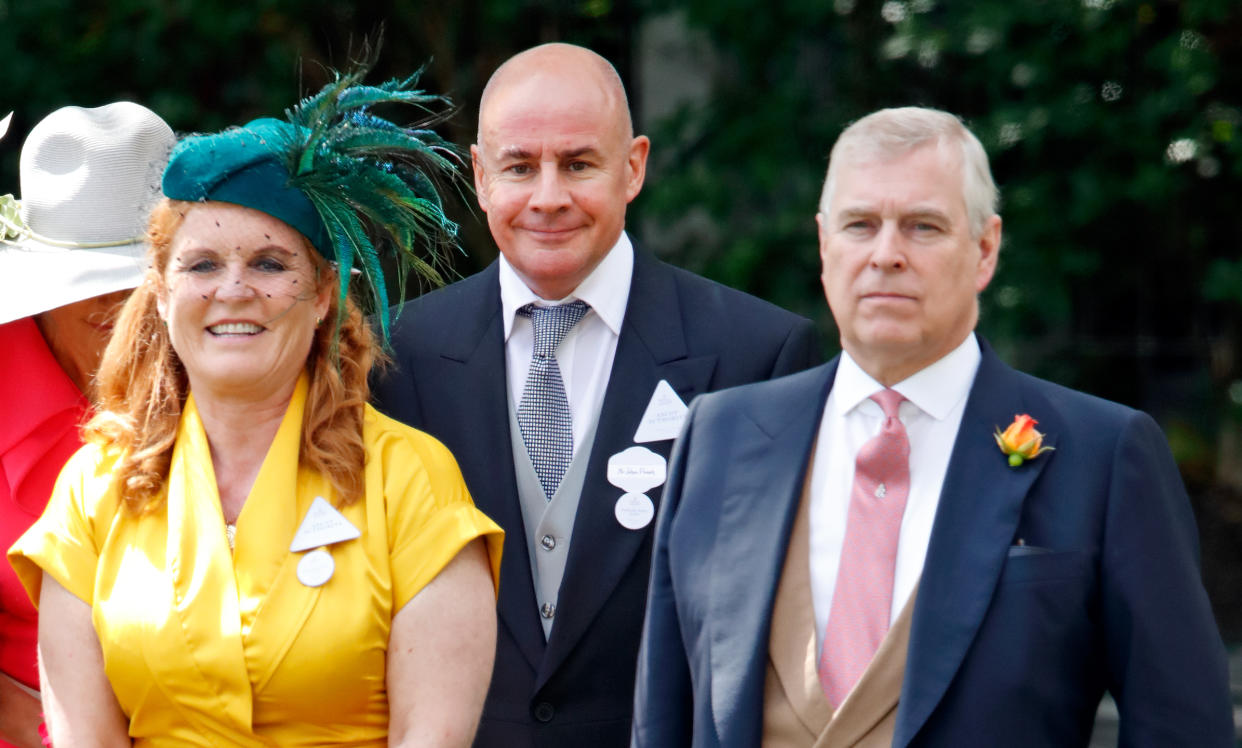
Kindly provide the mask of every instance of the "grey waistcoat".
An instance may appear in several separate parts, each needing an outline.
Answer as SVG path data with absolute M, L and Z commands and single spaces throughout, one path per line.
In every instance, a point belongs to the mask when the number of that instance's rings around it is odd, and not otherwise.
M 524 445 L 516 414 L 516 406 L 510 394 L 508 403 L 511 443 L 514 460 L 516 482 L 523 519 L 527 547 L 535 593 L 535 600 L 546 639 L 550 634 L 555 619 L 558 594 L 567 560 L 575 516 L 578 508 L 599 416 L 598 410 L 593 414 L 580 446 L 575 452 L 555 495 L 548 501 Z

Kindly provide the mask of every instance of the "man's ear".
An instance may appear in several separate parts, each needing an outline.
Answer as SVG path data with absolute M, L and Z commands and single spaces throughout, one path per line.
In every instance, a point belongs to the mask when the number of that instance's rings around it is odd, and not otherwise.
M 627 158 L 627 167 L 628 173 L 626 195 L 627 203 L 632 201 L 640 192 L 644 182 L 646 165 L 650 147 L 650 139 L 644 135 L 639 135 L 632 140 Z
M 488 205 L 487 194 L 485 188 L 485 174 L 480 147 L 476 144 L 470 147 L 472 167 L 477 203 L 484 212 L 488 212 Z
M 1002 221 L 999 215 L 994 214 L 987 220 L 978 240 L 980 254 L 976 280 L 976 293 L 981 293 L 990 282 L 996 271 L 1001 243 L 1002 229 Z
M 826 252 L 828 233 L 828 229 L 826 225 L 827 217 L 821 212 L 815 213 L 815 220 L 817 228 L 817 236 L 820 256 L 822 262 L 826 256 Z
M 817 211 L 815 218 L 821 264 L 821 286 L 826 300 L 830 298 L 829 289 L 828 233 L 827 218 L 824 213 Z

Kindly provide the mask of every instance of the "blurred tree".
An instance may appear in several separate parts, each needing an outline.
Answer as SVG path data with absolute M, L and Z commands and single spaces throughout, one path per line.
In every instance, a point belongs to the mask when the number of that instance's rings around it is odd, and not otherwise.
M 155 109 L 177 132 L 212 131 L 257 117 L 274 115 L 327 82 L 329 68 L 343 69 L 359 56 L 363 43 L 384 29 L 384 47 L 370 80 L 404 77 L 427 63 L 422 85 L 429 90 L 451 95 L 459 110 L 442 134 L 465 147 L 474 140 L 478 96 L 491 73 L 507 56 L 544 41 L 571 41 L 597 49 L 628 75 L 632 11 L 627 0 L 464 0 L 452 3 L 384 0 L 356 4 L 337 0 L 257 0 L 242 4 L 187 0 L 0 0 L 0 49 L 5 49 L 5 79 L 0 94 L 0 116 L 15 111 L 11 129 L 0 145 L 0 193 L 19 193 L 17 161 L 24 135 L 44 116 L 63 105 L 96 106 L 126 98 Z M 470 194 L 449 210 L 462 225 L 463 246 L 469 251 L 457 264 L 462 275 L 482 267 L 495 256 L 495 249 Z
M 648 0 L 647 11 L 682 13 L 690 28 L 706 31 L 713 43 L 715 86 L 710 98 L 655 125 L 658 159 L 644 199 L 647 218 L 676 224 L 689 204 L 703 206 L 714 220 L 668 250 L 711 275 L 806 311 L 819 311 L 813 215 L 831 142 L 847 123 L 881 106 L 916 104 L 939 107 L 961 115 L 987 146 L 1002 193 L 1006 232 L 1000 272 L 984 299 L 984 330 L 1009 353 L 1059 379 L 1129 402 L 1160 407 L 1166 393 L 1151 390 L 1166 373 L 1205 367 L 1224 321 L 1215 301 L 1242 300 L 1242 265 L 1235 259 L 1242 219 L 1234 204 L 1242 184 L 1242 34 L 1242 6 L 1227 0 L 1160 2 L 996 0 L 949 4 L 926 0 L 774 0 L 758 12 L 745 0 Z

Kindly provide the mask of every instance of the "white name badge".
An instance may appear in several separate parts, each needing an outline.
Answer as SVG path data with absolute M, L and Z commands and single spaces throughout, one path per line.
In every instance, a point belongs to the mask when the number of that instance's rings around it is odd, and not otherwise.
M 335 563 L 333 558 L 327 550 L 321 548 L 305 554 L 299 562 L 297 568 L 297 577 L 302 584 L 308 587 L 320 587 L 332 578 L 335 570 Z
M 641 529 L 649 525 L 655 514 L 654 506 L 649 497 L 642 493 L 625 493 L 617 501 L 614 508 L 614 513 L 618 522 L 624 527 L 631 530 Z
M 609 483 L 627 493 L 643 493 L 664 483 L 666 479 L 666 461 L 664 457 L 644 447 L 633 446 L 608 458 L 607 476 Z
M 312 548 L 328 545 L 360 537 L 361 533 L 352 523 L 322 496 L 316 496 L 295 535 L 290 547 L 290 552 L 298 552 Z
M 657 385 L 634 437 L 635 443 L 644 443 L 672 439 L 676 438 L 680 432 L 686 416 L 688 408 L 666 380 L 661 380 Z

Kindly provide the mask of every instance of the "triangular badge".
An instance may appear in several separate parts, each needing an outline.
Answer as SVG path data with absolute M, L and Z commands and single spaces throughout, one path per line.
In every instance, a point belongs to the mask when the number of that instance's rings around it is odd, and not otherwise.
M 657 385 L 634 437 L 635 443 L 643 443 L 677 438 L 689 409 L 666 380 L 662 379 Z
M 290 552 L 298 552 L 360 537 L 361 533 L 349 520 L 321 496 L 317 496 L 313 501 L 290 546 Z

